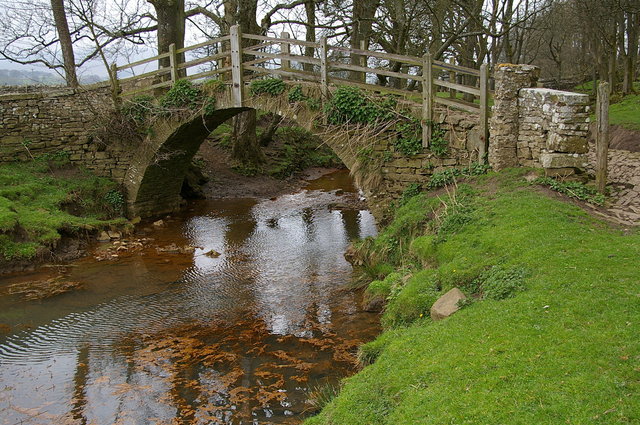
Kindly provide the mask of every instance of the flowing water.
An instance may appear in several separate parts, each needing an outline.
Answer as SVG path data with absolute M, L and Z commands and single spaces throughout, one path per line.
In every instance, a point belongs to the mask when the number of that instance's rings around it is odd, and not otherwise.
M 350 240 L 376 234 L 375 222 L 369 211 L 332 205 L 355 195 L 347 174 L 341 170 L 311 182 L 305 190 L 270 200 L 241 199 L 200 201 L 190 204 L 188 211 L 165 220 L 164 228 L 147 227 L 146 233 L 134 235 L 144 246 L 118 252 L 117 246 L 103 246 L 102 254 L 78 261 L 66 267 L 0 278 L 0 424 L 279 424 L 299 423 L 314 410 L 307 400 L 315 388 L 335 385 L 340 378 L 355 372 L 355 355 L 358 345 L 373 338 L 379 329 L 376 315 L 360 311 L 360 295 L 347 289 L 352 269 L 342 256 Z M 77 282 L 79 289 L 45 299 L 28 301 L 14 291 L 24 280 L 35 281 L 62 273 L 62 281 Z M 194 246 L 193 252 L 176 248 Z

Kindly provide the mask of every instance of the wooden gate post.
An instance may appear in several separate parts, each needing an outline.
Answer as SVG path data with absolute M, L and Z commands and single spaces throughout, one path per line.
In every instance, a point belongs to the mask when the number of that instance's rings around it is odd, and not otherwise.
M 433 94 L 432 61 L 431 54 L 427 52 L 423 57 L 422 84 L 423 82 L 422 101 L 422 145 L 425 149 L 429 146 L 432 134 L 433 116 Z
M 607 179 L 608 156 L 609 138 L 609 84 L 606 82 L 600 82 L 597 89 L 596 114 L 596 126 L 597 130 L 596 137 L 596 183 L 597 189 L 601 194 L 605 194 L 605 190 Z
M 481 142 L 479 148 L 478 162 L 483 164 L 487 163 L 487 156 L 489 144 L 489 138 L 488 119 L 489 115 L 488 94 L 488 64 L 482 64 L 480 68 L 480 136 Z
M 448 74 L 449 76 L 449 82 L 453 83 L 457 83 L 455 71 L 451 70 L 450 70 Z M 453 99 L 457 99 L 457 93 L 455 89 L 451 88 L 449 92 L 449 97 Z M 454 58 L 449 58 L 448 63 L 455 66 L 455 62 Z
M 358 65 L 362 67 L 367 67 L 367 59 L 368 59 L 366 55 L 360 55 L 359 58 Z M 366 73 L 362 71 L 359 75 L 359 79 L 362 83 L 366 83 Z M 365 51 L 367 42 L 364 40 L 360 40 L 359 46 L 360 50 L 361 50 Z
M 323 100 L 327 100 L 329 96 L 328 83 L 328 63 L 327 56 L 328 50 L 326 37 L 322 37 L 320 44 L 319 54 L 320 58 L 320 78 L 321 92 Z
M 244 103 L 243 71 L 242 62 L 242 33 L 239 25 L 233 25 L 230 29 L 231 58 L 232 76 L 232 85 L 233 103 L 235 107 L 242 107 Z

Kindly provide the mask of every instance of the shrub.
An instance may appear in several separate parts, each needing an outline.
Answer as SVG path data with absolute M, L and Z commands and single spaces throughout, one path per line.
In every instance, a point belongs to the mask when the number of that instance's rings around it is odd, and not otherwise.
M 519 267 L 508 267 L 501 265 L 496 265 L 491 268 L 480 275 L 478 279 L 478 285 L 481 289 L 484 298 L 488 299 L 499 300 L 513 297 L 518 292 L 525 291 L 524 280 L 528 274 L 526 269 Z
M 572 198 L 598 205 L 604 205 L 606 199 L 604 195 L 597 192 L 595 188 L 583 184 L 579 182 L 564 182 L 548 177 L 544 177 L 535 179 L 533 183 L 547 186 L 556 191 L 564 194 Z
M 293 103 L 300 102 L 306 100 L 306 96 L 303 94 L 302 87 L 298 85 L 291 88 L 288 93 L 288 99 L 289 103 Z
M 194 86 L 192 82 L 188 80 L 181 79 L 181 80 L 176 81 L 169 91 L 160 98 L 160 105 L 164 108 L 195 108 L 202 97 L 202 93 L 199 88 Z
M 253 95 L 257 95 L 266 94 L 272 96 L 279 96 L 284 92 L 286 87 L 284 81 L 280 79 L 276 78 L 268 78 L 264 79 L 254 80 L 250 83 L 250 93 Z
M 202 84 L 202 91 L 209 95 L 213 95 L 219 93 L 224 92 L 226 85 L 224 81 L 217 79 L 209 79 Z
M 445 137 L 446 133 L 444 129 L 437 123 L 432 122 L 428 124 L 431 126 L 431 132 L 432 130 L 429 146 L 430 150 L 437 156 L 441 157 L 447 155 L 449 152 L 448 141 Z
M 104 195 L 104 199 L 107 205 L 111 207 L 112 214 L 119 215 L 123 213 L 124 209 L 124 204 L 125 200 L 124 196 L 120 191 L 116 189 L 111 189 Z
M 325 106 L 325 111 L 329 123 L 337 125 L 346 123 L 363 124 L 372 124 L 379 121 L 389 121 L 394 115 L 393 110 L 396 106 L 397 102 L 394 98 L 390 97 L 382 99 L 375 99 L 367 97 L 361 89 L 355 87 L 345 86 L 341 86 L 336 91 L 331 99 Z
M 412 156 L 422 152 L 422 127 L 418 119 L 411 117 L 411 118 L 396 124 L 396 130 L 398 134 L 394 144 L 396 150 L 408 156 Z
M 153 95 L 141 95 L 140 96 L 136 96 L 124 102 L 121 109 L 122 114 L 127 118 L 133 121 L 136 125 L 140 125 L 146 120 L 148 116 L 152 114 L 155 108 Z

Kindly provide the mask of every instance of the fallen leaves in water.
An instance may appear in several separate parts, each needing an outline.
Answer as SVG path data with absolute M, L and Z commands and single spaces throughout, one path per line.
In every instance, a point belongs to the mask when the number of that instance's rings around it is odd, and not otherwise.
M 156 251 L 160 253 L 181 254 L 193 254 L 196 248 L 190 245 L 179 246 L 172 242 L 170 245 L 162 247 L 156 247 Z
M 8 294 L 17 295 L 23 299 L 29 301 L 50 298 L 74 290 L 82 288 L 83 284 L 81 282 L 65 280 L 63 276 L 60 276 L 44 280 L 22 282 L 14 284 L 8 286 Z
M 201 255 L 203 255 L 212 258 L 216 258 L 222 255 L 218 252 L 212 249 Z
M 156 331 L 146 328 L 144 334 L 127 335 L 115 348 L 127 370 L 126 381 L 117 372 L 113 375 L 96 368 L 91 362 L 77 362 L 78 374 L 87 374 L 85 378 L 78 381 L 70 419 L 84 418 L 90 424 L 98 403 L 123 406 L 138 402 L 159 418 L 143 417 L 150 424 L 228 424 L 251 423 L 258 418 L 261 423 L 299 423 L 307 411 L 308 386 L 316 383 L 319 376 L 345 376 L 354 370 L 357 340 L 346 340 L 336 335 L 329 323 L 304 322 L 306 337 L 290 335 L 274 335 L 261 319 L 250 318 L 233 323 L 213 322 L 187 324 Z M 134 409 L 118 411 L 118 423 L 137 423 L 145 413 Z M 82 398 L 91 393 L 99 393 L 101 398 L 90 402 Z M 175 414 L 175 418 L 164 416 Z

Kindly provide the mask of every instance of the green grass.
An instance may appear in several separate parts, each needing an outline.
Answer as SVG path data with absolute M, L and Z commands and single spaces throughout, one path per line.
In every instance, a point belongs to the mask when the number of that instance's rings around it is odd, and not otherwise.
M 593 80 L 590 80 L 582 84 L 580 84 L 574 87 L 574 91 L 590 94 L 594 93 L 594 85 Z M 637 92 L 640 91 L 640 81 L 633 83 L 633 90 Z M 600 83 L 597 79 L 596 84 Z
M 117 218 L 122 215 L 123 199 L 115 183 L 107 179 L 94 176 L 87 171 L 78 170 L 71 166 L 65 155 L 46 156 L 29 162 L 0 164 L 0 257 L 7 259 L 24 259 L 34 257 L 39 250 L 53 247 L 61 237 L 62 233 L 76 234 L 82 231 L 90 231 L 114 225 L 121 225 L 127 221 L 123 218 Z
M 395 219 L 361 254 L 370 263 L 387 261 L 412 278 L 374 284 L 375 294 L 385 291 L 388 301 L 382 320 L 387 330 L 376 340 L 363 346 L 359 355 L 364 364 L 373 363 L 345 381 L 339 396 L 329 403 L 318 416 L 308 419 L 306 424 L 402 424 L 595 424 L 640 423 L 640 271 L 636 262 L 640 255 L 640 235 L 638 230 L 626 233 L 595 219 L 576 206 L 550 198 L 522 180 L 523 170 L 477 177 L 471 185 L 459 185 L 456 195 L 440 195 L 442 201 L 421 193 L 397 210 Z M 427 316 L 433 299 L 455 285 L 476 300 L 448 319 L 433 323 Z M 370 251 L 382 252 L 402 240 L 402 252 L 389 257 L 370 255 Z M 409 224 L 409 230 L 402 230 L 402 223 Z
M 625 96 L 618 94 L 613 94 L 610 99 L 609 118 L 610 124 L 614 125 L 618 125 L 631 130 L 640 130 L 640 95 L 636 94 L 632 94 Z M 589 81 L 575 87 L 575 91 L 589 94 L 593 94 L 593 81 Z M 640 82 L 634 82 L 633 86 L 636 93 L 640 92 Z M 591 116 L 591 120 L 595 121 L 595 107 Z
M 619 125 L 625 128 L 633 130 L 640 130 L 640 95 L 627 95 L 619 102 L 610 105 L 609 112 L 609 116 L 610 124 Z

